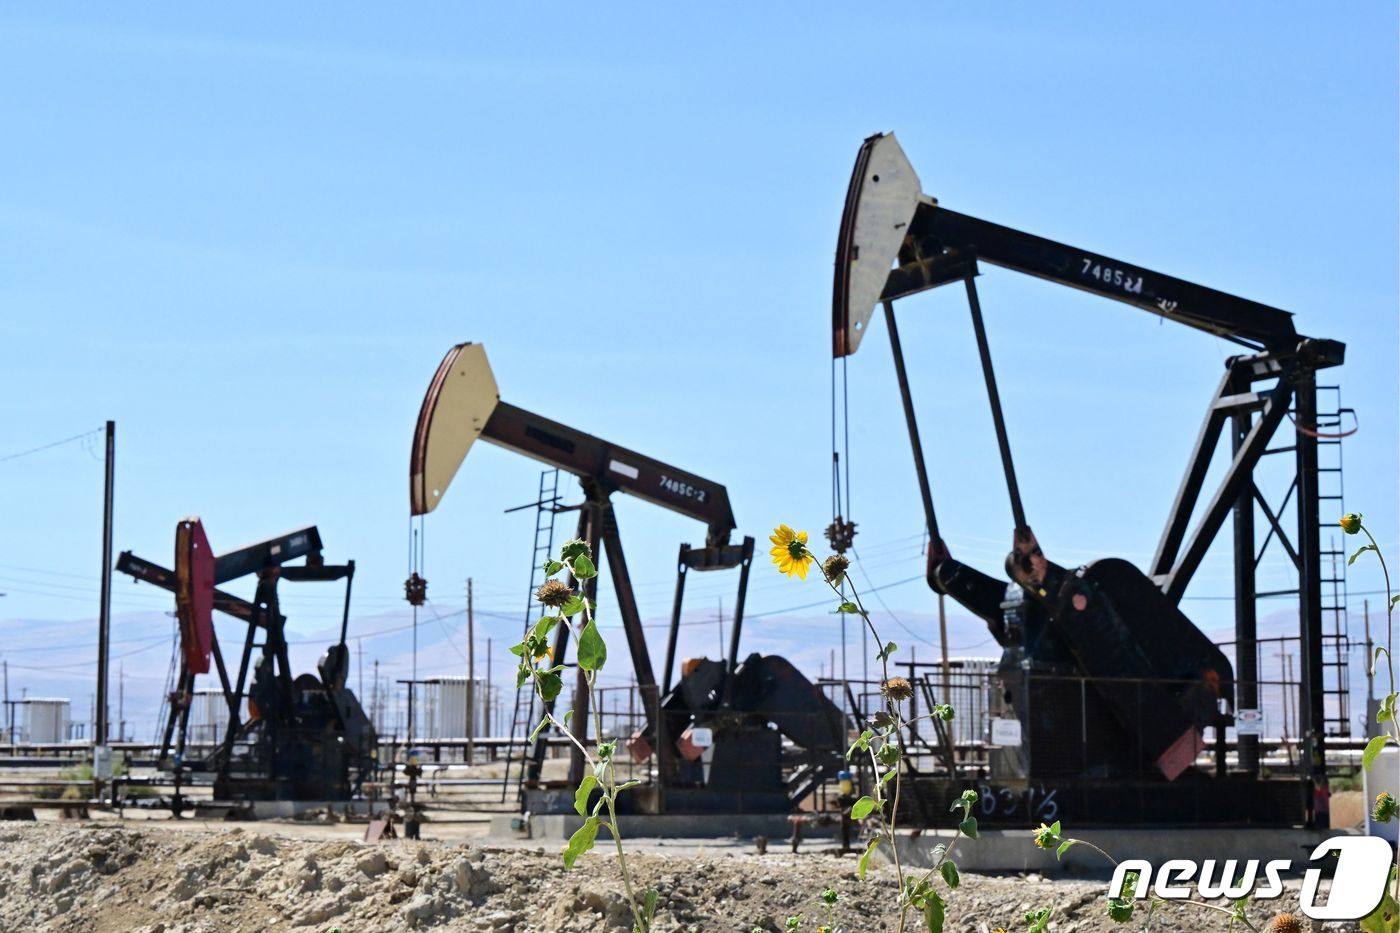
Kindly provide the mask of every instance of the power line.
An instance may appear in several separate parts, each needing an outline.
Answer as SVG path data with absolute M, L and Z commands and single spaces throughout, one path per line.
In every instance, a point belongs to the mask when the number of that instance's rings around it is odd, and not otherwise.
M 22 451 L 0 457 L 0 463 L 17 459 L 57 447 L 99 434 L 104 432 L 105 428 L 96 428 L 61 440 L 55 441 Z

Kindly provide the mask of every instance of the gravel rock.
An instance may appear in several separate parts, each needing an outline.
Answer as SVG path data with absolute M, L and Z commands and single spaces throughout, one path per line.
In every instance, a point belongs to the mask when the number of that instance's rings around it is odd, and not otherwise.
M 189 829 L 179 832 L 137 824 L 97 827 L 44 821 L 0 828 L 0 929 L 164 933 L 222 933 L 234 930 L 297 930 L 402 933 L 426 929 L 562 933 L 631 929 L 630 912 L 613 854 L 602 849 L 585 856 L 571 873 L 563 869 L 557 846 L 543 851 L 431 842 L 316 842 L 278 837 L 268 829 Z M 784 930 L 788 916 L 801 915 L 805 931 L 827 921 L 818 894 L 827 885 L 839 892 L 834 923 L 847 933 L 896 929 L 894 869 L 887 865 L 873 866 L 865 883 L 854 878 L 855 858 L 818 850 L 760 856 L 745 848 L 690 858 L 644 853 L 629 858 L 639 899 L 650 885 L 658 889 L 657 932 Z M 1029 907 L 1052 906 L 1054 933 L 1124 933 L 1103 910 L 1106 881 L 1057 880 L 1036 875 L 980 875 L 964 872 L 960 888 L 949 894 L 946 930 L 986 933 L 996 929 L 1025 930 L 1022 914 Z M 1157 910 L 1153 929 L 1209 931 L 1223 928 L 1206 912 L 1174 905 Z M 1250 907 L 1250 920 L 1259 929 L 1279 910 L 1296 910 L 1298 886 L 1294 881 L 1281 899 Z M 1349 929 L 1355 925 L 1333 925 L 1318 930 Z

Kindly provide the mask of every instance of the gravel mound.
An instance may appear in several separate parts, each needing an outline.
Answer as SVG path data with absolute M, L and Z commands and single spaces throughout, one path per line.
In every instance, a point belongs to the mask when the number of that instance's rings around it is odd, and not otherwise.
M 314 842 L 238 828 L 180 832 L 133 826 L 40 824 L 0 824 L 0 929 L 177 933 L 278 930 L 351 933 L 429 929 L 565 933 L 630 929 L 630 917 L 613 857 L 599 851 L 586 856 L 573 871 L 564 871 L 557 852 L 435 842 L 394 841 L 369 845 L 348 841 Z M 726 854 L 688 858 L 641 854 L 628 858 L 640 881 L 660 889 L 657 931 L 777 931 L 794 914 L 803 916 L 802 930 L 812 931 L 827 918 L 817 895 L 828 885 L 841 894 L 834 917 L 838 928 L 848 932 L 894 930 L 895 922 L 879 905 L 893 898 L 893 870 L 883 865 L 862 882 L 855 877 L 855 858 L 814 851 L 801 853 Z M 1055 907 L 1051 929 L 1061 933 L 1134 929 L 1110 923 L 1103 911 L 1104 882 L 1050 880 L 1035 876 L 965 876 L 950 902 L 946 930 L 985 933 L 996 929 L 1025 930 L 1021 914 L 1032 907 Z M 1224 930 L 1214 913 L 1175 906 L 1158 912 L 1153 930 Z M 1250 911 L 1259 927 L 1278 910 L 1296 906 L 1296 884 L 1282 899 Z

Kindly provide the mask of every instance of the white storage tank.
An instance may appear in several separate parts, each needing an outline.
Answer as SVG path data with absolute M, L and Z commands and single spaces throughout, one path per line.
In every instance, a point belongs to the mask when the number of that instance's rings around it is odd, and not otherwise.
M 997 708 L 994 698 L 1000 689 L 996 674 L 1000 661 L 995 658 L 949 658 L 950 677 L 949 702 L 954 708 L 955 717 L 951 724 L 954 744 L 965 744 L 983 741 L 986 737 L 989 710 Z M 936 666 L 926 675 L 935 687 L 935 694 L 941 691 L 941 670 Z
M 428 739 L 461 739 L 485 736 L 485 682 L 479 678 L 463 677 L 432 677 L 417 687 L 415 727 L 415 738 Z M 468 730 L 467 699 L 469 690 L 474 693 L 473 729 Z
M 31 697 L 15 701 L 17 709 L 16 724 L 17 737 L 20 743 L 41 744 L 55 744 L 68 742 L 71 704 L 67 698 L 53 698 Z
M 195 690 L 192 697 L 188 723 L 188 743 L 195 745 L 212 746 L 220 743 L 224 740 L 229 720 L 227 701 L 222 691 L 215 689 Z

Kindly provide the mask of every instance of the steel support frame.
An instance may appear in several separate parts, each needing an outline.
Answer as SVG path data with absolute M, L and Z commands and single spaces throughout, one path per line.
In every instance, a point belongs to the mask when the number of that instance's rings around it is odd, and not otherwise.
M 1178 601 L 1228 517 L 1233 516 L 1236 611 L 1238 709 L 1257 704 L 1257 591 L 1255 574 L 1263 549 L 1276 536 L 1299 572 L 1300 646 L 1299 718 L 1306 775 L 1315 790 L 1309 808 L 1310 822 L 1326 825 L 1326 792 L 1320 555 L 1316 438 L 1301 430 L 1288 449 L 1295 451 L 1298 524 L 1295 544 L 1284 531 L 1282 516 L 1289 497 L 1272 510 L 1254 483 L 1252 472 L 1269 449 L 1269 444 L 1290 412 L 1300 426 L 1316 423 L 1316 368 L 1337 364 L 1328 347 L 1314 354 L 1300 349 L 1292 353 L 1261 353 L 1231 358 L 1210 403 L 1149 572 L 1169 596 Z M 892 282 L 882 299 L 932 550 L 946 554 L 939 533 L 892 300 L 899 292 Z M 1228 469 L 1193 529 L 1191 523 L 1225 426 L 1230 425 L 1231 459 Z M 935 278 L 914 291 L 962 280 L 968 283 L 976 273 L 975 256 L 961 255 Z M 1257 744 L 1241 743 L 1241 768 L 1252 775 L 1258 771 Z M 1267 535 L 1257 554 L 1253 504 L 1258 503 L 1268 523 Z M 1255 390 L 1255 383 L 1276 380 L 1272 388 Z M 975 303 L 975 293 L 969 285 L 969 300 Z M 980 310 L 973 304 L 974 324 Z
M 1257 599 L 1256 568 L 1265 549 L 1276 536 L 1299 572 L 1301 675 L 1299 710 L 1305 763 L 1320 805 L 1325 799 L 1321 563 L 1317 438 L 1308 432 L 1316 425 L 1316 371 L 1343 363 L 1344 344 L 1299 335 L 1288 312 L 1086 250 L 949 210 L 925 195 L 914 207 L 896 260 L 881 294 L 932 547 L 930 559 L 947 557 L 937 526 L 892 304 L 902 297 L 964 279 L 967 283 L 985 371 L 990 366 L 972 282 L 978 262 L 986 262 L 1138 308 L 1246 347 L 1251 355 L 1232 358 L 1213 397 L 1148 573 L 1172 599 L 1179 600 L 1226 519 L 1233 515 L 1239 703 L 1257 702 Z M 833 315 L 833 353 L 839 357 L 849 353 L 848 265 L 857 259 L 851 246 L 869 156 L 881 136 L 868 138 L 858 154 L 838 236 Z M 1277 508 L 1271 510 L 1254 483 L 1253 472 L 1262 455 L 1286 452 L 1296 456 L 1296 478 Z M 1214 454 L 1228 424 L 1231 456 L 1224 479 L 1191 527 Z M 1272 450 L 1267 446 L 1291 408 L 1300 429 L 1294 442 Z M 1296 543 L 1285 532 L 1282 519 L 1290 497 L 1296 493 Z M 1013 499 L 1017 499 L 1002 431 L 997 433 Z M 1261 545 L 1256 534 L 1256 502 L 1267 522 Z M 1257 755 L 1245 749 L 1242 760 L 1248 771 L 1257 766 Z M 1256 393 L 1254 384 L 1275 379 L 1273 387 Z M 995 388 L 989 379 L 995 413 Z
M 1172 598 L 1179 600 L 1228 513 L 1233 513 L 1237 709 L 1258 708 L 1257 609 L 1257 568 L 1270 542 L 1276 538 L 1298 572 L 1300 666 L 1298 708 L 1304 770 L 1315 791 L 1308 808 L 1311 823 L 1326 826 L 1326 752 L 1320 575 L 1320 529 L 1317 437 L 1299 430 L 1285 448 L 1268 448 L 1290 407 L 1299 426 L 1316 424 L 1316 370 L 1299 356 L 1282 360 L 1268 354 L 1233 359 L 1211 402 L 1152 565 L 1152 574 Z M 1252 472 L 1265 454 L 1291 452 L 1296 459 L 1295 478 L 1275 510 L 1253 482 Z M 1182 552 L 1187 530 L 1221 434 L 1229 424 L 1232 464 Z M 1244 735 L 1239 742 L 1240 770 L 1255 777 L 1259 768 L 1257 739 Z M 1283 524 L 1283 514 L 1291 498 L 1295 501 L 1297 524 L 1292 541 Z M 1256 506 L 1266 521 L 1268 530 L 1261 544 L 1256 537 Z M 1255 392 L 1255 382 L 1277 378 L 1272 390 Z

